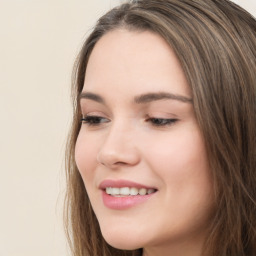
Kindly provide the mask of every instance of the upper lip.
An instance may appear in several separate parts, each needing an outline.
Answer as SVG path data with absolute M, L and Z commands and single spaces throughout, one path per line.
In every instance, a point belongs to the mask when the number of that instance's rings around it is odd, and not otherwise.
M 133 188 L 131 187 L 138 188 L 144 188 L 148 189 L 152 188 L 156 189 L 156 188 L 149 186 L 137 183 L 138 182 L 135 182 L 127 180 L 112 180 L 109 179 L 102 181 L 99 186 L 99 188 L 103 190 L 107 188 L 108 187 L 120 188 L 124 187 L 128 187 Z

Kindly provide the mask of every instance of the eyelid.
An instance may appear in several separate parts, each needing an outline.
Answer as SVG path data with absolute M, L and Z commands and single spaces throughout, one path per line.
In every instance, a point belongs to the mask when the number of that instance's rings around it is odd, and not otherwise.
M 89 115 L 83 115 L 81 119 L 81 123 L 89 126 L 99 126 L 109 122 L 111 121 L 107 118 L 99 115 L 87 114 Z
M 101 104 L 100 103 L 85 99 L 82 99 L 80 102 L 80 109 L 81 113 L 83 116 L 90 115 L 95 115 L 99 116 L 108 117 L 110 113 L 109 109 L 104 106 Z
M 174 125 L 178 120 L 179 122 L 179 119 L 175 117 L 176 118 L 166 118 L 154 116 L 147 116 L 146 120 L 144 121 L 149 122 L 150 122 L 152 126 L 157 127 L 163 127 L 170 126 Z
M 82 108 L 82 116 L 107 116 L 104 114 L 105 113 L 99 110 L 95 110 L 87 108 Z

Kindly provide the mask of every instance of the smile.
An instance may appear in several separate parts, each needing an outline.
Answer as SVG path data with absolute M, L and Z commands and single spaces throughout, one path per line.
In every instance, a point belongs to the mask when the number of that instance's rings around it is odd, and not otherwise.
M 157 194 L 158 189 L 154 188 L 150 186 L 137 183 L 132 181 L 124 180 L 104 180 L 99 184 L 99 188 L 102 192 L 102 196 L 103 204 L 108 208 L 116 210 L 124 210 L 146 202 Z
M 141 196 L 154 193 L 156 190 L 152 188 L 146 189 L 148 188 L 144 188 L 128 187 L 123 187 L 119 188 L 115 187 L 106 187 L 105 192 L 109 195 L 117 197 L 132 196 L 141 195 Z

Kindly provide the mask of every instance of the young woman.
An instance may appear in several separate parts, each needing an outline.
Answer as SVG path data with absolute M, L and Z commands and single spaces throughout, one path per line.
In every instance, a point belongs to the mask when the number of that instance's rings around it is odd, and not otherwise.
M 167 256 L 256 256 L 256 55 L 256 22 L 252 16 L 233 3 L 226 0 L 137 0 L 124 4 L 110 11 L 100 19 L 82 49 L 75 67 L 73 92 L 74 106 L 74 117 L 67 150 L 67 198 L 66 221 L 73 256 L 107 256 L 120 255 Z

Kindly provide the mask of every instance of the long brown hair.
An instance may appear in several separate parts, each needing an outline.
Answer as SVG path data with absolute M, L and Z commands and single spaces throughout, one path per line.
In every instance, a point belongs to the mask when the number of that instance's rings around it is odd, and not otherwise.
M 140 0 L 129 2 L 113 9 L 100 18 L 93 31 L 84 44 L 74 68 L 73 98 L 74 108 L 73 123 L 67 144 L 66 157 L 67 187 L 65 216 L 67 232 L 72 250 L 73 256 L 86 256 L 141 255 L 141 249 L 134 251 L 124 251 L 113 248 L 106 243 L 102 237 L 98 223 L 89 201 L 82 179 L 75 164 L 74 155 L 75 144 L 79 132 L 81 115 L 77 98 L 83 87 L 87 63 L 94 46 L 103 35 L 112 30 L 122 28 L 129 30 L 142 31 L 148 30 L 158 34 L 164 38 L 176 54 L 183 68 L 192 92 L 194 108 L 198 123 L 206 143 L 206 148 L 213 177 L 216 202 L 217 207 L 205 246 L 204 255 L 213 256 L 249 256 L 256 255 L 256 106 L 256 21 L 251 15 L 241 8 L 228 0 Z

